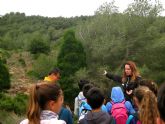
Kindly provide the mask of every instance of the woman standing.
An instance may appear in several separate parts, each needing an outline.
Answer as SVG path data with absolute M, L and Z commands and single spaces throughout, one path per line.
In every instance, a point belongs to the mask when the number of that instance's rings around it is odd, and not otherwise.
M 127 61 L 124 65 L 123 74 L 122 76 L 115 75 L 111 73 L 108 73 L 105 69 L 104 74 L 105 76 L 114 81 L 122 84 L 124 91 L 124 92 L 126 99 L 127 100 L 131 101 L 132 97 L 132 93 L 134 89 L 138 87 L 139 83 L 139 82 L 141 79 L 141 77 L 138 71 L 135 63 L 131 61 Z

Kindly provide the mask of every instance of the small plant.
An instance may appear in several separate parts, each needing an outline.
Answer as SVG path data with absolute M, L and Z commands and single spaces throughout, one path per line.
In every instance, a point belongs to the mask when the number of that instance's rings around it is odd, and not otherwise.
M 26 66 L 25 60 L 22 58 L 21 58 L 18 60 L 20 64 L 24 67 Z

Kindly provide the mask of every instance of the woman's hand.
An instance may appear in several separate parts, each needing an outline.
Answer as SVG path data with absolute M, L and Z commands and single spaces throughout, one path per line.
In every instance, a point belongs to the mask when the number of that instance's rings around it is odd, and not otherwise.
M 106 75 L 107 73 L 107 71 L 105 69 L 103 75 Z
M 129 91 L 126 90 L 127 95 L 131 95 L 133 92 L 133 90 L 129 90 Z

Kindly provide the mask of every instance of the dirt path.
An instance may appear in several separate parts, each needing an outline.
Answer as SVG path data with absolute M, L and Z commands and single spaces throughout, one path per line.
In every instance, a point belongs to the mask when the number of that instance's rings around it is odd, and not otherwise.
M 27 73 L 32 67 L 32 58 L 30 54 L 31 53 L 25 52 L 19 52 L 17 53 L 12 53 L 10 57 L 9 59 L 8 57 L 7 63 L 9 70 L 9 71 L 11 75 L 11 88 L 7 91 L 11 94 L 22 93 L 27 93 L 29 88 L 32 83 L 36 81 L 36 80 L 33 79 L 28 76 L 27 77 Z M 24 65 L 19 61 L 22 60 L 25 62 L 25 65 Z

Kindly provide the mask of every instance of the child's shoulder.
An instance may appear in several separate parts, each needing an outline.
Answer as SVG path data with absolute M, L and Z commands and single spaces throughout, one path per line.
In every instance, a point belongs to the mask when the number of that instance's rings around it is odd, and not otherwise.
M 49 120 L 41 120 L 40 123 L 43 124 L 66 124 L 65 121 L 61 120 L 53 119 Z M 29 123 L 28 119 L 26 119 L 22 121 L 21 120 L 20 124 L 28 124 Z
M 26 119 L 22 121 L 21 120 L 20 124 L 28 124 L 28 119 Z
M 41 120 L 41 122 L 39 123 L 44 124 L 66 124 L 65 121 L 61 120 L 53 119 L 49 120 Z

